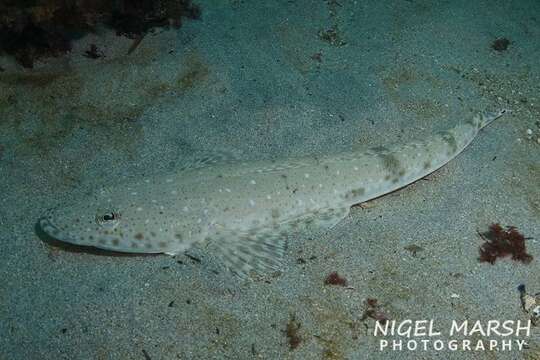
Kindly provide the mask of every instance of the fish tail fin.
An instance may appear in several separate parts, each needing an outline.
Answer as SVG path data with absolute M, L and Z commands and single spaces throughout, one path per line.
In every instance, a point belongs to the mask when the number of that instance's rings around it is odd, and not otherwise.
M 505 114 L 511 112 L 511 110 L 507 109 L 501 109 L 501 110 L 493 112 L 483 112 L 475 116 L 472 121 L 474 126 L 475 126 L 479 129 L 481 129 L 488 125 L 492 122 L 500 117 Z
M 217 244 L 219 255 L 229 270 L 242 278 L 247 278 L 251 272 L 259 273 L 263 272 L 276 271 L 280 269 L 286 246 L 285 238 L 277 232 L 271 230 L 264 230 L 253 233 L 231 233 L 218 239 Z

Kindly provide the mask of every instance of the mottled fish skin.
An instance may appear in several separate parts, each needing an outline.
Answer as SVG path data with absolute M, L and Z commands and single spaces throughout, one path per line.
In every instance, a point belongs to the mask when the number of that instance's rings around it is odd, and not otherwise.
M 226 162 L 204 166 L 187 166 L 181 171 L 166 177 L 153 177 L 104 189 L 83 199 L 76 199 L 71 203 L 47 212 L 39 221 L 40 228 L 52 237 L 65 242 L 122 252 L 178 254 L 187 250 L 195 243 L 209 242 L 217 247 L 228 268 L 241 275 L 251 270 L 277 269 L 284 252 L 286 236 L 304 225 L 331 227 L 347 216 L 352 205 L 367 201 L 407 185 L 438 169 L 459 154 L 474 138 L 480 129 L 507 111 L 502 111 L 479 115 L 447 131 L 436 134 L 428 139 L 394 147 L 380 147 L 320 157 L 313 156 L 283 161 Z

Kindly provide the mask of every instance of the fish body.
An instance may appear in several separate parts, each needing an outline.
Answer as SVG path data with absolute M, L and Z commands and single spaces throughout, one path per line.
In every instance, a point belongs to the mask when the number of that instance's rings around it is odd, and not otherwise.
M 216 246 L 226 265 L 236 273 L 245 274 L 252 270 L 273 269 L 279 266 L 279 259 L 283 256 L 286 236 L 305 224 L 329 228 L 347 216 L 351 206 L 380 196 L 412 183 L 441 167 L 461 152 L 475 137 L 480 129 L 503 114 L 504 111 L 479 115 L 447 131 L 438 133 L 427 139 L 393 147 L 378 147 L 318 157 L 310 156 L 280 161 L 228 161 L 213 163 L 207 159 L 168 176 L 155 176 L 110 187 L 47 212 L 39 221 L 40 228 L 51 237 L 66 242 L 121 252 L 178 254 L 187 250 L 196 243 L 211 243 Z

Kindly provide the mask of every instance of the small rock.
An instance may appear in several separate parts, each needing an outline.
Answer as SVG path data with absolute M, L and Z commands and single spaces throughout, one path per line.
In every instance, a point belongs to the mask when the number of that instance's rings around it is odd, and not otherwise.
M 539 324 L 540 320 L 540 293 L 532 294 L 527 293 L 524 285 L 521 285 L 517 288 L 520 293 L 520 297 L 522 308 L 525 313 L 529 314 L 532 322 L 535 326 Z

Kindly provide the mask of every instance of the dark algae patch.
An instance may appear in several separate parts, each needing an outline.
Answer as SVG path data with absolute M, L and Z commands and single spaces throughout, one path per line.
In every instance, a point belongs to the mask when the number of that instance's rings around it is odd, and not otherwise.
M 124 0 L 115 1 L 99 0 L 35 0 L 23 1 L 8 0 L 0 2 L 0 55 L 4 53 L 11 55 L 16 59 L 18 63 L 27 68 L 32 68 L 36 59 L 54 56 L 59 56 L 70 51 L 72 47 L 71 42 L 95 30 L 102 24 L 115 30 L 118 36 L 124 36 L 134 39 L 141 39 L 144 34 L 157 27 L 180 27 L 182 23 L 182 18 L 199 19 L 201 14 L 200 8 L 189 0 L 171 0 L 167 1 L 137 0 L 130 1 Z M 91 49 L 84 54 L 94 59 L 98 52 Z
M 492 42 L 491 47 L 494 50 L 499 52 L 506 51 L 511 42 L 506 38 L 499 38 Z
M 526 245 L 525 243 L 528 238 L 524 237 L 514 226 L 508 226 L 505 230 L 499 223 L 495 223 L 490 226 L 488 231 L 483 233 L 478 232 L 479 236 L 486 242 L 480 246 L 479 250 L 480 254 L 479 259 L 480 262 L 489 262 L 490 264 L 494 264 L 498 258 L 511 257 L 512 260 L 521 262 L 527 264 L 531 262 L 533 258 L 526 250 Z

